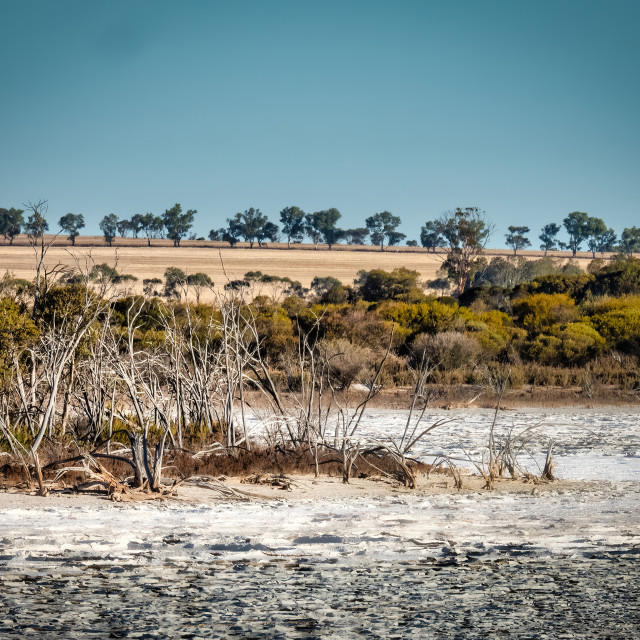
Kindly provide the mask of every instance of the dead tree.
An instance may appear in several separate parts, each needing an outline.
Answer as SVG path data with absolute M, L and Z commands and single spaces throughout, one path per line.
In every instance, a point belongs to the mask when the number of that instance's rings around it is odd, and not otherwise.
M 108 365 L 120 382 L 121 389 L 118 395 L 122 405 L 117 410 L 117 418 L 128 427 L 124 430 L 130 443 L 130 450 L 134 471 L 134 487 L 143 487 L 145 478 L 153 492 L 161 489 L 161 475 L 165 444 L 171 430 L 172 418 L 175 414 L 175 397 L 163 388 L 160 372 L 162 367 L 162 353 L 146 344 L 146 348 L 138 347 L 136 340 L 144 307 L 144 299 L 138 298 L 132 301 L 126 312 L 126 323 L 123 332 L 112 331 L 106 344 L 108 360 Z M 153 450 L 151 450 L 150 433 L 159 429 L 160 434 Z
M 431 362 L 427 354 L 423 352 L 417 365 L 411 370 L 415 380 L 405 426 L 400 440 L 390 437 L 374 442 L 377 446 L 391 456 L 398 468 L 397 476 L 407 488 L 415 489 L 417 485 L 417 479 L 416 474 L 411 466 L 409 458 L 411 452 L 422 439 L 434 430 L 451 421 L 449 420 L 438 420 L 428 426 L 423 427 L 423 420 L 432 394 L 428 382 L 431 375 L 439 365 Z
M 16 374 L 16 388 L 20 401 L 23 419 L 32 436 L 29 452 L 32 459 L 40 492 L 44 494 L 45 490 L 38 451 L 46 434 L 54 435 L 57 411 L 65 378 L 73 366 L 80 345 L 95 322 L 108 305 L 104 295 L 98 295 L 89 288 L 87 280 L 74 286 L 74 297 L 58 311 L 52 300 L 53 308 L 48 310 L 40 305 L 36 320 L 40 329 L 40 334 L 36 344 L 27 350 L 27 366 L 25 371 L 15 354 L 14 367 Z

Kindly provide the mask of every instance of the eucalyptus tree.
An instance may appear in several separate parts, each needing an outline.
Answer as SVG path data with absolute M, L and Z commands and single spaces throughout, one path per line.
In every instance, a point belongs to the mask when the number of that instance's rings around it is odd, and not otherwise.
M 141 229 L 148 241 L 148 246 L 151 246 L 151 240 L 158 238 L 163 237 L 164 225 L 163 217 L 153 215 L 155 214 L 148 212 L 140 217 Z
M 177 203 L 174 206 L 166 210 L 162 217 L 167 233 L 167 237 L 173 241 L 175 247 L 179 247 L 182 239 L 187 235 L 193 224 L 194 218 L 198 211 L 194 209 L 188 210 L 183 214 L 181 204 Z
M 194 290 L 196 297 L 196 304 L 199 304 L 202 293 L 207 289 L 212 289 L 214 284 L 211 278 L 206 273 L 198 272 L 199 273 L 189 274 L 186 278 L 186 285 Z
M 259 247 L 262 247 L 266 240 L 273 242 L 277 242 L 279 238 L 279 226 L 272 222 L 267 220 L 267 222 L 259 228 L 256 237 Z
M 338 221 L 342 216 L 339 210 L 335 208 L 332 208 L 315 212 L 307 217 L 307 222 L 311 230 L 309 234 L 314 238 L 323 239 L 328 246 L 329 250 L 345 236 L 345 231 L 337 226 Z M 317 242 L 313 242 L 317 247 Z
M 58 224 L 63 231 L 68 234 L 68 238 L 71 242 L 73 246 L 75 246 L 75 242 L 80 233 L 80 230 L 85 227 L 85 222 L 82 214 L 77 214 L 69 213 L 61 217 Z
M 132 232 L 134 238 L 138 238 L 139 233 L 143 230 L 144 226 L 143 219 L 144 216 L 141 214 L 134 214 L 131 218 L 129 222 L 129 227 Z
M 541 242 L 540 249 L 544 250 L 545 257 L 549 250 L 557 250 L 558 248 L 557 235 L 561 229 L 560 225 L 553 223 L 549 223 L 543 227 L 539 238 Z
M 530 231 L 529 226 L 508 226 L 508 234 L 505 234 L 505 239 L 507 246 L 511 247 L 514 252 L 514 256 L 516 256 L 518 250 L 527 248 L 532 244 L 526 236 Z
M 111 213 L 106 216 L 100 221 L 99 226 L 103 233 L 104 238 L 110 247 L 112 246 L 118 230 L 118 217 L 113 213 Z
M 11 207 L 10 209 L 0 208 L 0 234 L 4 235 L 5 242 L 8 238 L 10 246 L 12 245 L 15 237 L 21 233 L 24 222 L 23 216 L 24 210 Z
M 599 236 L 597 246 L 597 251 L 602 253 L 615 251 L 618 245 L 618 240 L 617 235 L 613 228 L 607 228 L 607 230 Z
M 314 247 L 317 251 L 318 245 L 322 238 L 322 234 L 321 233 L 314 223 L 314 218 L 312 213 L 306 213 L 305 216 L 305 233 L 311 240 L 314 245 Z
M 348 244 L 355 245 L 364 245 L 367 238 L 369 234 L 369 229 L 365 227 L 359 227 L 357 228 L 349 229 L 345 230 L 345 238 Z
M 580 249 L 582 244 L 589 236 L 589 215 L 584 212 L 574 211 L 564 218 L 563 224 L 569 237 L 568 247 L 572 250 L 573 257 Z
M 269 222 L 268 217 L 259 210 L 252 207 L 243 212 L 239 212 L 227 220 L 229 235 L 234 238 L 240 238 L 249 243 L 251 249 L 257 240 L 260 246 L 265 237 L 265 233 L 274 233 L 274 225 L 265 231 L 265 226 L 274 224 Z
M 48 222 L 44 216 L 48 207 L 47 201 L 41 201 L 32 205 L 31 204 L 27 205 L 32 211 L 25 224 L 25 231 L 30 239 L 33 240 L 43 239 L 45 233 L 49 228 Z
M 421 227 L 420 240 L 422 246 L 435 253 L 436 248 L 443 245 L 445 241 L 442 228 L 439 220 L 427 221 L 424 226 Z
M 617 241 L 617 237 L 615 231 L 611 228 L 607 228 L 606 224 L 601 218 L 593 217 L 589 217 L 587 221 L 587 244 L 594 259 L 597 252 L 612 251 Z
M 227 219 L 228 226 L 227 227 L 227 240 L 232 239 L 237 239 L 236 243 L 240 241 L 244 237 L 245 229 L 245 220 L 242 213 L 238 213 L 231 218 Z
M 384 211 L 375 214 L 367 218 L 365 222 L 366 226 L 369 230 L 372 243 L 380 246 L 381 251 L 384 251 L 384 245 L 386 239 L 390 245 L 397 244 L 407 236 L 397 231 L 397 227 L 401 224 L 401 220 L 399 216 L 395 216 L 388 211 Z
M 129 220 L 125 219 L 119 219 L 116 225 L 117 231 L 121 238 L 125 238 L 131 229 L 131 224 Z
M 632 255 L 633 253 L 640 252 L 640 227 L 633 226 L 629 228 L 624 228 L 621 237 L 620 247 L 622 251 L 628 255 Z
M 232 248 L 240 241 L 240 238 L 235 227 L 235 224 L 231 223 L 232 218 L 228 222 L 228 228 L 212 229 L 209 233 L 209 240 L 214 241 L 219 241 L 228 242 Z
M 305 212 L 297 206 L 289 206 L 281 209 L 280 216 L 281 228 L 283 233 L 287 239 L 288 248 L 290 248 L 291 240 L 300 242 L 304 237 L 305 233 Z
M 443 263 L 442 268 L 454 284 L 459 296 L 463 293 L 477 272 L 486 262 L 483 256 L 485 245 L 493 230 L 493 225 L 487 221 L 485 212 L 476 207 L 466 207 L 447 212 L 437 221 L 447 243 L 445 247 L 446 257 Z
M 164 289 L 164 295 L 168 298 L 176 297 L 176 298 L 180 299 L 182 291 L 187 281 L 187 277 L 183 270 L 177 267 L 169 267 L 165 270 L 164 277 L 165 282 Z

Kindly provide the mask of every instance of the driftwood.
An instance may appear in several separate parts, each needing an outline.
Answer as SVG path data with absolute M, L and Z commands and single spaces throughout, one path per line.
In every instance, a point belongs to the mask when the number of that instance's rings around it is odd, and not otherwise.
M 292 486 L 297 486 L 293 480 L 283 474 L 279 475 L 269 474 L 254 474 L 240 481 L 245 484 L 267 485 L 288 491 L 292 490 Z
M 245 492 L 239 491 L 224 484 L 223 479 L 206 476 L 193 476 L 184 480 L 182 484 L 195 486 L 211 490 L 217 493 L 222 497 L 246 501 L 252 498 L 257 497 Z

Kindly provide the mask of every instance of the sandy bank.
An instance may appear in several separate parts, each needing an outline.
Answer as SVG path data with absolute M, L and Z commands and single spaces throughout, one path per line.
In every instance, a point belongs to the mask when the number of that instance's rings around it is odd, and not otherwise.
M 172 492 L 162 497 L 156 497 L 152 494 L 137 493 L 121 502 L 134 504 L 143 501 L 166 501 L 199 504 L 256 500 L 260 501 L 283 500 L 292 502 L 354 499 L 363 497 L 374 498 L 397 495 L 411 495 L 421 497 L 448 494 L 462 495 L 479 494 L 515 494 L 541 496 L 550 491 L 554 492 L 577 491 L 596 484 L 569 480 L 561 480 L 550 483 L 540 482 L 534 483 L 521 480 L 503 479 L 497 481 L 492 492 L 484 489 L 485 480 L 475 475 L 463 476 L 463 489 L 456 489 L 452 477 L 441 474 L 433 474 L 429 477 L 421 476 L 416 490 L 408 489 L 396 482 L 379 478 L 353 478 L 347 485 L 338 477 L 323 476 L 316 478 L 312 475 L 286 475 L 286 481 L 272 484 L 270 477 L 265 477 L 260 485 L 248 479 L 233 477 L 218 481 L 201 480 L 182 484 Z M 114 503 L 107 495 L 95 492 L 54 491 L 44 498 L 35 493 L 11 489 L 0 492 L 0 510 L 40 508 L 50 503 L 53 508 L 65 504 L 76 507 L 89 506 L 108 506 Z M 282 484 L 289 486 L 283 489 Z

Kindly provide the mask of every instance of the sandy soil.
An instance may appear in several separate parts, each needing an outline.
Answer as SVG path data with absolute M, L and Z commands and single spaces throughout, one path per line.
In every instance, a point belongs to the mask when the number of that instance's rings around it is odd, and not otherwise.
M 415 490 L 411 490 L 396 482 L 379 478 L 353 478 L 347 485 L 338 477 L 323 476 L 316 478 L 312 475 L 290 475 L 285 477 L 291 482 L 288 489 L 271 485 L 265 476 L 265 484 L 257 484 L 249 480 L 237 477 L 227 478 L 221 481 L 205 480 L 180 485 L 173 493 L 159 498 L 144 493 L 136 494 L 129 502 L 141 502 L 147 500 L 164 500 L 206 505 L 225 501 L 248 500 L 284 500 L 292 502 L 315 500 L 362 498 L 375 498 L 397 495 L 409 495 L 420 497 L 449 494 L 461 495 L 479 493 L 486 494 L 484 479 L 475 475 L 463 475 L 463 489 L 455 489 L 453 478 L 442 474 L 422 475 Z M 62 503 L 73 507 L 106 506 L 112 501 L 103 494 L 87 492 L 78 493 L 59 491 L 52 491 L 47 497 L 42 497 L 33 492 L 12 489 L 0 492 L 0 510 L 19 508 L 41 508 L 48 502 L 57 507 Z M 549 483 L 543 482 L 533 483 L 520 480 L 504 479 L 496 482 L 493 494 L 542 495 L 547 492 L 570 491 L 595 484 L 564 480 Z
M 241 278 L 248 270 L 258 270 L 271 275 L 288 276 L 308 287 L 315 276 L 333 276 L 345 283 L 351 283 L 360 271 L 381 268 L 389 271 L 402 266 L 417 270 L 423 279 L 433 279 L 444 258 L 444 253 L 427 253 L 424 248 L 392 247 L 383 252 L 369 246 L 355 248 L 337 244 L 331 252 L 321 245 L 317 251 L 310 245 L 298 245 L 288 251 L 285 244 L 270 244 L 268 248 L 248 248 L 242 245 L 232 248 L 225 243 L 197 241 L 184 241 L 182 247 L 174 248 L 168 240 L 155 240 L 152 247 L 148 247 L 143 239 L 117 239 L 113 248 L 105 247 L 102 238 L 86 236 L 78 239 L 75 249 L 61 237 L 48 251 L 46 263 L 50 268 L 57 264 L 84 267 L 88 260 L 94 264 L 106 263 L 117 266 L 118 272 L 135 275 L 139 281 L 126 287 L 137 293 L 142 293 L 142 279 L 162 278 L 167 267 L 173 266 L 181 268 L 187 273 L 203 272 L 210 276 L 219 289 L 229 280 Z M 16 277 L 30 279 L 34 277 L 34 251 L 21 237 L 16 239 L 14 246 L 0 245 L 0 272 L 9 271 Z M 578 261 L 584 269 L 591 260 L 591 254 L 581 252 Z M 507 256 L 512 254 L 505 250 L 487 250 L 487 256 L 500 255 Z M 530 258 L 539 258 L 543 254 L 538 251 L 528 251 L 521 254 Z M 566 259 L 570 257 L 569 252 L 554 252 L 554 256 Z M 270 291 L 266 289 L 262 292 L 268 295 Z

